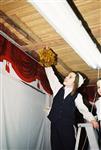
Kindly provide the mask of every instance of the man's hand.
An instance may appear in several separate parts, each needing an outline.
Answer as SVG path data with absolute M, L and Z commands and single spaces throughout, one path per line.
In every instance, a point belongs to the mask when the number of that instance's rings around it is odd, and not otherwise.
M 90 121 L 90 122 L 94 128 L 99 128 L 99 125 L 97 121 L 95 120 L 94 120 Z

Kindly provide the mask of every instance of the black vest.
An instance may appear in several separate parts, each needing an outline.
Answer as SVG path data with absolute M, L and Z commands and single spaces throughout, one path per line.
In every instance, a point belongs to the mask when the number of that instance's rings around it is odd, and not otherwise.
M 71 93 L 66 96 L 64 100 L 64 87 L 63 87 L 61 88 L 60 89 L 54 98 L 53 101 L 52 107 L 50 112 L 48 116 L 48 117 L 50 121 L 55 123 L 55 122 L 59 121 L 57 122 L 62 121 L 64 123 L 69 124 L 73 124 L 71 125 L 75 124 L 75 112 L 76 108 L 75 104 L 75 100 L 77 96 L 77 92 L 76 94 L 72 96 Z

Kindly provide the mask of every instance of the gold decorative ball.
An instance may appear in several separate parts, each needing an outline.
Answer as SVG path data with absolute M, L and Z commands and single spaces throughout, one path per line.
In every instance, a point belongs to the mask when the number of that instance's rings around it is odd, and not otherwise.
M 56 65 L 57 63 L 57 54 L 50 48 L 48 48 L 44 47 L 43 49 L 39 49 L 38 54 L 39 54 L 40 62 L 42 66 L 48 67 L 52 65 Z

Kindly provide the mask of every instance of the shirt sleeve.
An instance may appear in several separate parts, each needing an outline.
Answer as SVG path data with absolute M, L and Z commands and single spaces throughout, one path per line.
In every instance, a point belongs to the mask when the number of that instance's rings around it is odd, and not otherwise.
M 80 94 L 79 93 L 75 100 L 75 104 L 79 111 L 83 116 L 83 118 L 87 120 L 88 121 L 90 121 L 95 120 L 95 119 L 91 112 L 89 112 L 88 108 L 86 106 L 83 102 L 82 95 Z
M 46 67 L 45 70 L 46 74 L 50 84 L 51 88 L 53 92 L 53 96 L 55 96 L 59 89 L 63 86 L 59 81 L 55 74 L 54 73 L 53 69 L 51 68 L 53 67 Z

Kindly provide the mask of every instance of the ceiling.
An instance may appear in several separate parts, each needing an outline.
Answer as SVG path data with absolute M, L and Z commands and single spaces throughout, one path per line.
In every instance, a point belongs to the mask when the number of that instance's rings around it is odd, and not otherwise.
M 31 4 L 26 1 L 28 0 L 1 0 L 0 3 L 0 18 L 1 16 L 0 22 L 1 30 L 6 33 L 9 33 L 9 36 L 15 41 L 19 44 L 21 49 L 30 53 L 34 52 L 32 51 L 38 52 L 38 49 L 43 47 L 45 46 L 49 47 L 53 49 L 55 53 L 57 53 L 59 59 L 58 60 L 57 68 L 59 72 L 65 76 L 67 75 L 68 71 L 73 70 L 77 71 L 78 70 L 87 75 L 90 80 L 90 83 L 94 83 L 95 80 L 96 82 L 97 74 L 97 70 L 95 70 L 89 67 L 79 56 L 70 46 L 69 44 L 64 41 L 64 40 L 41 15 Z M 70 2 L 70 4 L 73 8 L 77 14 L 80 19 L 83 20 L 83 23 L 85 27 L 89 33 L 93 41 L 97 44 L 98 48 L 101 44 L 101 0 L 85 0 L 87 1 L 81 0 L 75 0 Z M 100 77 L 101 75 L 101 70 L 100 72 Z

